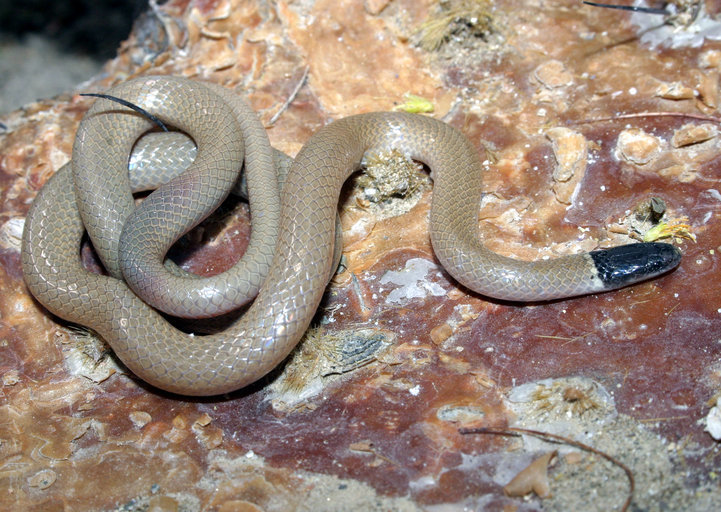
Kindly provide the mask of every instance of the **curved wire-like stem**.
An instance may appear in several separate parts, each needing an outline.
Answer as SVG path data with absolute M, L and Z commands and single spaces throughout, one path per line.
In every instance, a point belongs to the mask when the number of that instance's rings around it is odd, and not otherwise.
M 629 482 L 629 490 L 628 495 L 621 509 L 621 512 L 626 512 L 632 500 L 635 488 L 635 481 L 632 472 L 629 467 L 610 455 L 599 450 L 591 446 L 567 437 L 545 432 L 523 428 L 511 427 L 502 428 L 500 427 L 483 427 L 479 428 L 460 428 L 458 433 L 465 434 L 488 434 L 508 436 L 512 436 L 531 435 L 549 442 L 555 442 L 567 444 L 595 454 L 604 458 L 613 464 L 619 467 L 625 472 Z
M 163 132 L 168 132 L 166 125 L 157 117 L 146 110 L 126 100 L 110 95 L 98 93 L 81 93 L 80 96 L 96 97 L 116 102 L 137 112 L 158 126 Z
M 614 4 L 610 4 L 600 3 L 584 0 L 583 1 L 584 4 L 596 7 L 624 10 L 636 12 L 641 12 L 651 14 L 669 15 L 673 14 L 665 9 L 659 8 L 654 8 L 639 6 L 620 5 Z

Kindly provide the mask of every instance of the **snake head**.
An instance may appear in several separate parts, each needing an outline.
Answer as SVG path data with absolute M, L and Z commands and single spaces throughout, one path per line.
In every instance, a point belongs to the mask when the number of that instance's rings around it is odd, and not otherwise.
M 670 244 L 657 242 L 648 242 L 624 245 L 603 250 L 593 251 L 589 253 L 596 267 L 599 278 L 608 289 L 615 289 L 658 276 L 675 268 L 680 262 L 682 254 L 678 248 Z

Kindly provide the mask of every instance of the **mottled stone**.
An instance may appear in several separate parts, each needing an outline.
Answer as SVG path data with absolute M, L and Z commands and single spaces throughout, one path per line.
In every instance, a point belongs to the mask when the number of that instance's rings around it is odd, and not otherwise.
M 625 13 L 564 2 L 541 5 L 515 0 L 492 3 L 492 29 L 483 34 L 457 23 L 435 53 L 416 47 L 418 27 L 437 10 L 431 0 L 331 1 L 170 0 L 155 8 L 86 90 L 101 91 L 134 75 L 166 73 L 214 81 L 242 94 L 259 114 L 275 146 L 293 155 L 317 128 L 335 118 L 366 111 L 392 109 L 408 92 L 431 100 L 435 115 L 464 131 L 481 154 L 485 170 L 479 226 L 490 249 L 528 260 L 631 242 L 628 230 L 613 229 L 653 197 L 664 200 L 666 219 L 683 220 L 698 241 L 678 240 L 684 255 L 680 268 L 665 277 L 615 292 L 527 306 L 490 300 L 458 286 L 435 260 L 427 231 L 432 188 L 422 181 L 412 198 L 394 197 L 374 204 L 359 190 L 346 186 L 341 211 L 345 243 L 345 272 L 334 277 L 317 317 L 320 349 L 300 357 L 305 377 L 294 387 L 277 390 L 293 369 L 292 361 L 264 381 L 225 397 L 190 401 L 154 390 L 107 361 L 113 358 L 102 342 L 72 332 L 28 296 L 21 276 L 18 236 L 30 202 L 51 174 L 69 160 L 75 129 L 91 100 L 73 94 L 36 102 L 0 119 L 8 127 L 0 136 L 0 284 L 0 489 L 0 509 L 17 510 L 415 510 L 437 507 L 482 510 L 610 510 L 618 507 L 628 485 L 619 470 L 575 449 L 517 438 L 459 433 L 459 428 L 516 425 L 578 437 L 626 462 L 636 477 L 635 507 L 646 510 L 721 509 L 714 474 L 721 461 L 714 434 L 718 426 L 721 236 L 717 122 L 681 117 L 680 113 L 718 117 L 720 50 L 717 42 L 679 51 L 649 49 L 638 41 Z M 186 269 L 211 274 L 227 269 L 245 249 L 249 231 L 247 206 L 229 201 L 222 212 L 180 243 L 173 252 Z M 505 497 L 502 487 L 541 453 L 559 449 L 559 460 L 551 470 L 549 499 Z M 86 267 L 100 271 L 90 246 L 81 250 Z M 573 193 L 558 196 L 558 183 L 573 183 Z M 659 83 L 674 85 L 659 97 Z M 463 8 L 460 0 L 445 7 Z
M 640 165 L 645 165 L 658 158 L 661 150 L 661 143 L 658 138 L 643 131 L 638 129 L 629 129 L 624 131 L 618 136 L 617 153 L 617 157 L 633 164 Z

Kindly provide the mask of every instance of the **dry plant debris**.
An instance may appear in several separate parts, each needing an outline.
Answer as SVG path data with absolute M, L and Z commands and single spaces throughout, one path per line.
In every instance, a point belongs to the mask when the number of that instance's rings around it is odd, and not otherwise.
M 532 492 L 541 498 L 550 497 L 550 487 L 548 479 L 548 468 L 557 454 L 555 450 L 537 458 L 515 476 L 503 489 L 505 494 L 510 497 L 522 497 L 527 495 Z

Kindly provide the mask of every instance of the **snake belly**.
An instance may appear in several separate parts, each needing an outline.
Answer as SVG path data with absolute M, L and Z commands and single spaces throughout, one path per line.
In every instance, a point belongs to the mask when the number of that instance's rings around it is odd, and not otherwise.
M 481 242 L 478 230 L 478 211 L 481 195 L 482 167 L 475 148 L 461 132 L 443 122 L 414 114 L 381 112 L 353 116 L 335 121 L 315 133 L 297 154 L 283 187 L 277 240 L 267 276 L 257 297 L 241 319 L 222 333 L 195 337 L 175 329 L 161 314 L 141 300 L 121 278 L 90 273 L 82 267 L 77 251 L 85 229 L 77 187 L 69 165 L 57 172 L 40 191 L 27 215 L 22 246 L 23 273 L 30 292 L 52 312 L 69 321 L 81 324 L 96 330 L 134 374 L 156 387 L 183 395 L 214 395 L 240 389 L 265 375 L 287 356 L 305 332 L 321 300 L 333 266 L 335 214 L 342 184 L 359 166 L 366 151 L 395 149 L 428 165 L 434 179 L 430 232 L 434 251 L 446 270 L 462 284 L 480 294 L 512 301 L 532 301 L 554 299 L 609 290 L 659 275 L 677 266 L 681 251 L 666 243 L 642 243 L 530 263 L 491 253 Z M 130 255 L 156 237 L 179 213 L 171 199 L 160 209 L 149 208 L 141 215 L 131 213 L 116 243 Z M 155 77 L 133 80 L 123 93 L 133 92 L 135 87 L 158 100 L 164 78 Z M 196 88 L 192 86 L 183 91 L 185 100 L 179 104 L 166 102 L 170 109 L 194 109 Z M 83 141 L 75 142 L 80 155 L 86 149 Z M 92 143 L 95 152 L 102 150 L 102 144 Z M 191 119 L 192 111 L 180 113 Z M 227 157 L 210 155 L 221 160 Z

